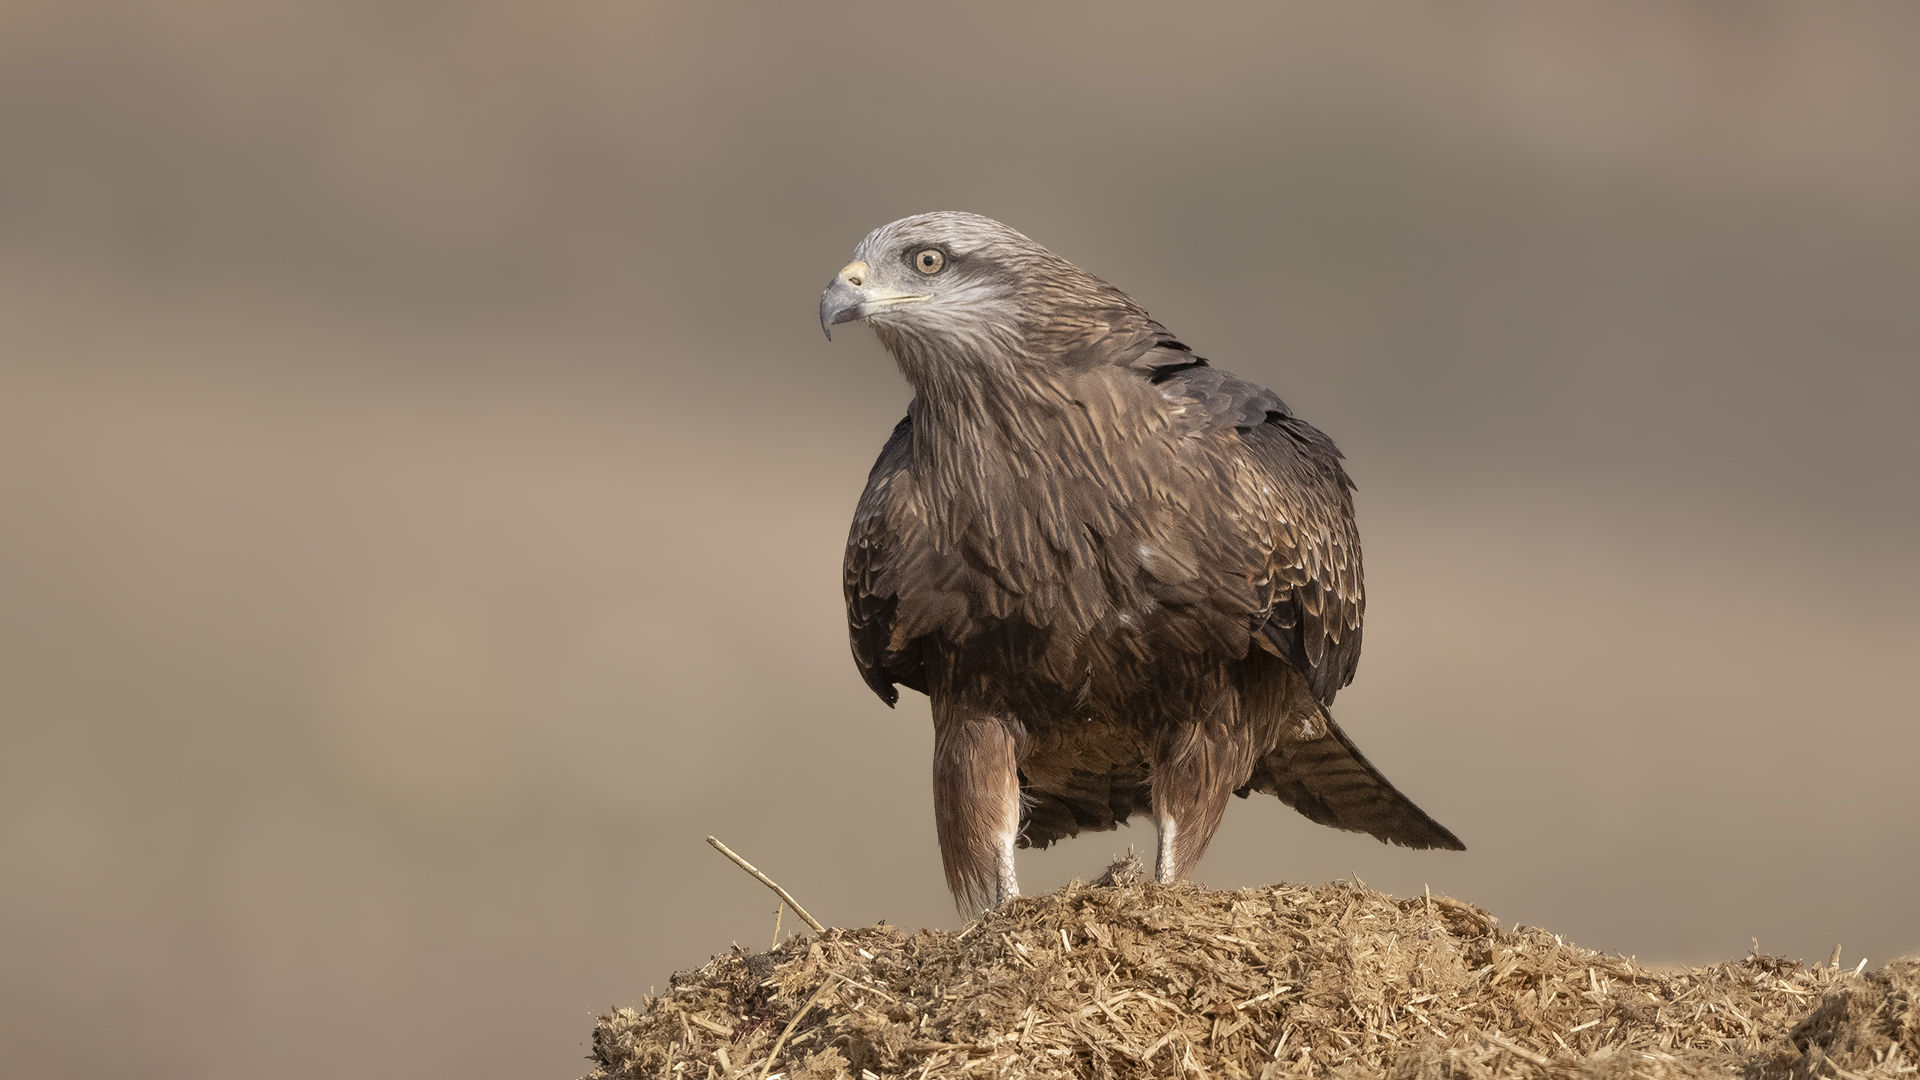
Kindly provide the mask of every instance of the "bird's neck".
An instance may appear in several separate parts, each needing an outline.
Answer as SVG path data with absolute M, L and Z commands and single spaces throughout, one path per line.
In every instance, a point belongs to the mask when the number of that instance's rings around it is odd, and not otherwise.
M 913 441 L 916 462 L 938 498 L 974 501 L 1005 493 L 1007 485 L 1056 470 L 1064 455 L 1086 454 L 1120 429 L 1120 413 L 1132 413 L 1133 421 L 1154 429 L 1161 418 L 1147 416 L 1165 406 L 1164 399 L 1128 364 L 1169 335 L 1135 307 L 1093 308 L 1041 324 L 1047 329 L 1005 334 L 981 333 L 922 335 L 901 327 L 876 326 L 880 338 L 915 391 Z
M 913 428 L 915 459 L 947 497 L 965 497 L 973 487 L 992 482 L 1004 472 L 1023 473 L 1060 450 L 1069 418 L 1064 414 L 1074 405 L 1072 389 L 1057 379 L 1011 369 L 991 380 L 926 379 L 914 381 Z
M 984 448 L 1006 445 L 1009 433 L 1004 429 L 1021 427 L 1017 419 L 1041 407 L 1058 392 L 1032 376 L 1034 365 L 1022 361 L 1020 341 L 947 334 L 936 336 L 875 324 L 877 334 L 916 394 L 913 407 L 915 458 L 923 463 L 951 459 L 957 454 L 977 454 Z M 1012 437 L 1025 441 L 1016 429 Z
M 1169 428 L 1171 403 L 1150 382 L 1122 369 L 1108 368 L 1037 375 L 1016 373 L 985 386 L 969 385 L 965 394 L 942 382 L 920 386 L 911 410 L 915 468 L 934 517 L 958 529 L 1015 527 L 1001 515 L 1013 507 L 1051 504 L 1064 477 L 1077 477 L 1086 482 L 1079 508 L 1128 501 L 1130 488 L 1118 478 L 1140 472 L 1142 454 L 1152 451 Z

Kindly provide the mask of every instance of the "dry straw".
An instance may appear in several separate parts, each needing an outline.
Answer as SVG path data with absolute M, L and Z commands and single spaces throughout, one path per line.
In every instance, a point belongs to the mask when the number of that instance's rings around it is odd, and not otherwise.
M 876 927 L 829 930 L 758 955 L 737 948 L 697 970 L 675 974 L 668 993 L 602 1017 L 595 1032 L 592 1080 L 638 1078 L 828 1080 L 839 1077 L 1220 1077 L 1229 1080 L 1287 1076 L 1500 1077 L 1876 1077 L 1920 1079 L 1920 961 L 1898 961 L 1872 973 L 1762 956 L 1700 968 L 1657 970 L 1574 946 L 1541 929 L 1502 929 L 1486 911 L 1442 896 L 1395 899 L 1355 883 L 1218 892 L 1187 885 L 1132 884 L 1121 866 L 1098 883 L 1017 901 L 956 933 Z

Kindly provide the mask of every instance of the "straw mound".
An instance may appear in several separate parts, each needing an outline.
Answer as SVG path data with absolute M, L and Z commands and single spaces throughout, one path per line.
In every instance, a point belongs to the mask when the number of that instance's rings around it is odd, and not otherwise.
M 590 1080 L 651 1077 L 829 1080 L 840 1077 L 1193 1076 L 1598 1077 L 1920 1077 L 1920 959 L 1861 975 L 1759 955 L 1698 969 L 1659 971 L 1576 947 L 1541 929 L 1502 930 L 1486 911 L 1443 897 L 1399 900 L 1354 883 L 1218 892 L 1187 886 L 1074 884 L 1053 895 L 1019 899 L 959 931 L 906 933 L 885 924 L 791 940 L 767 955 L 736 949 L 673 979 L 668 993 L 599 1018 Z

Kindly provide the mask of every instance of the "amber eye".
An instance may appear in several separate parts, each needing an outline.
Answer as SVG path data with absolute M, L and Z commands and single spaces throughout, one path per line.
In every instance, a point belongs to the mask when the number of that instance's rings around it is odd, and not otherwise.
M 939 273 L 945 263 L 945 256 L 939 249 L 929 248 L 920 251 L 914 257 L 914 265 L 922 274 L 931 275 Z

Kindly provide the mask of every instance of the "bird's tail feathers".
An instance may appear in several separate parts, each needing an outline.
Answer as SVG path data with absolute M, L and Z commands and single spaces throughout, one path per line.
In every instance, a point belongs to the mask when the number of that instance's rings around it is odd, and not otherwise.
M 1466 850 L 1464 843 L 1400 792 L 1371 764 L 1329 714 L 1315 702 L 1310 712 L 1298 713 L 1274 749 L 1256 763 L 1248 783 L 1235 792 L 1243 797 L 1254 790 L 1274 795 L 1312 821 L 1343 830 L 1367 833 L 1385 842 L 1418 849 Z

